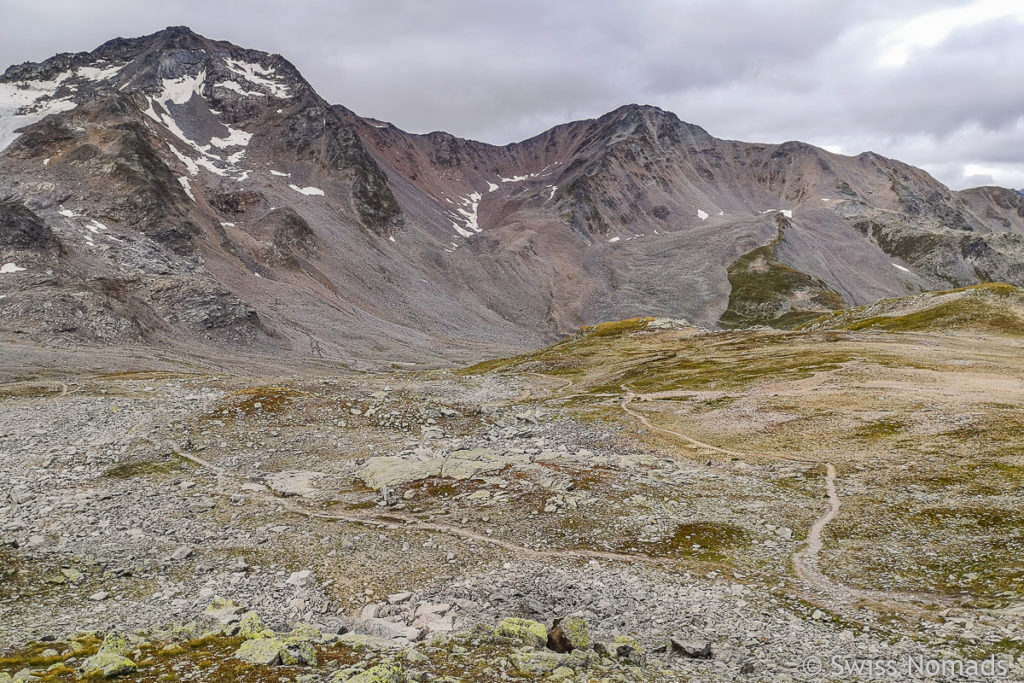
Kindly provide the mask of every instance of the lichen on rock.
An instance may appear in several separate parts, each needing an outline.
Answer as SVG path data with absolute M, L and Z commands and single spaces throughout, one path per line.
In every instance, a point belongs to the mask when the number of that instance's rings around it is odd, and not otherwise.
M 510 617 L 502 621 L 495 631 L 496 635 L 513 639 L 531 647 L 540 648 L 546 645 L 548 636 L 546 627 L 542 623 L 524 618 Z

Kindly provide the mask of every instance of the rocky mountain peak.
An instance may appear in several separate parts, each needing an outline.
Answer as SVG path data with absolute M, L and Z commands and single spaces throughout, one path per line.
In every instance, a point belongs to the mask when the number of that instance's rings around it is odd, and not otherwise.
M 683 121 L 675 114 L 651 105 L 628 104 L 618 108 L 599 118 L 597 123 L 610 129 L 611 144 L 625 138 L 633 137 L 655 141 L 678 142 L 684 139 L 712 138 L 703 128 Z

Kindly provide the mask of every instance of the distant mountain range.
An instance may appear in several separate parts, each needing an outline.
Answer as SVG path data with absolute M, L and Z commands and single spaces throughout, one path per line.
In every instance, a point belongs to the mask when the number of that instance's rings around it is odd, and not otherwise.
M 680 317 L 708 327 L 790 326 L 830 310 L 913 293 L 996 280 L 1024 286 L 1024 196 L 996 186 L 953 192 L 920 169 L 869 152 L 850 158 L 797 142 L 774 145 L 721 140 L 657 107 L 627 105 L 596 119 L 566 123 L 522 142 L 499 147 L 439 133 L 415 135 L 324 101 L 285 58 L 205 38 L 179 26 L 140 38 L 111 40 L 95 50 L 9 67 L 0 80 L 0 338 L 67 347 L 80 344 L 204 348 L 335 359 L 352 363 L 417 363 L 468 359 L 541 345 L 588 323 L 640 315 Z

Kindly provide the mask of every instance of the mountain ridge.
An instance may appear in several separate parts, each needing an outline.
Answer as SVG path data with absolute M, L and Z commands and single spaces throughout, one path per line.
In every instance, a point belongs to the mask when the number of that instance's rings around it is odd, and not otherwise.
M 629 104 L 595 118 L 561 124 L 524 140 L 499 146 L 436 132 L 417 135 L 324 101 L 286 58 L 205 38 L 184 27 L 171 27 L 145 37 L 112 39 L 94 50 L 9 67 L 0 78 L 0 195 L 8 204 L 2 226 L 35 220 L 52 236 L 27 247 L 24 239 L 0 241 L 0 260 L 18 270 L 0 274 L 0 332 L 44 344 L 193 344 L 330 358 L 343 362 L 450 362 L 538 346 L 592 323 L 641 315 L 685 318 L 713 329 L 728 310 L 744 310 L 744 319 L 770 325 L 897 295 L 999 280 L 1024 285 L 1024 197 L 999 187 L 953 192 L 921 170 L 870 152 L 849 158 L 800 142 L 764 144 L 722 140 L 656 106 Z M 821 298 L 806 288 L 815 281 L 833 294 Z M 767 288 L 770 294 L 748 302 L 736 298 Z M 749 255 L 773 244 L 768 261 Z M 785 271 L 795 274 L 781 281 L 765 275 Z

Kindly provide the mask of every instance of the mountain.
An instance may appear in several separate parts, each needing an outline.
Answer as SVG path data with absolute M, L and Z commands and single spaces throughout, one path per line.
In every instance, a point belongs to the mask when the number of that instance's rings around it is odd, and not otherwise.
M 498 147 L 437 132 L 419 136 L 324 101 L 285 58 L 204 38 L 183 27 L 171 27 L 147 37 L 111 40 L 95 50 L 9 67 L 0 79 L 0 330 L 3 340 L 53 346 L 120 345 L 327 358 L 357 365 L 461 360 L 539 346 L 589 323 L 645 315 L 684 318 L 707 327 L 793 326 L 830 310 L 912 293 L 996 281 L 1024 285 L 1024 196 L 994 186 L 954 193 L 917 168 L 870 153 L 847 158 L 798 142 L 772 145 L 720 140 L 656 107 L 628 105 L 595 119 L 564 124 L 522 142 Z

